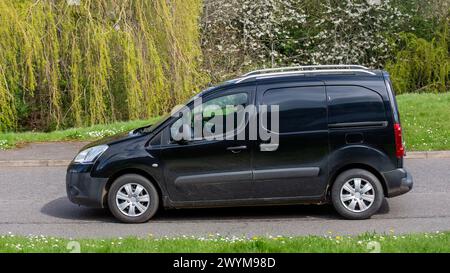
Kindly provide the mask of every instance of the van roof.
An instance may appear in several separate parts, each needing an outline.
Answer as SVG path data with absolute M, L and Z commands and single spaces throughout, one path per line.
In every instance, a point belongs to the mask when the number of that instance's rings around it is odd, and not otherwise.
M 303 78 L 306 80 L 310 80 L 314 78 L 316 80 L 349 80 L 353 81 L 373 79 L 382 79 L 385 72 L 381 70 L 375 70 L 359 65 L 309 65 L 305 66 L 300 66 L 284 67 L 264 69 L 255 70 L 244 74 L 236 78 L 224 82 L 216 86 L 208 88 L 199 94 L 199 96 L 214 90 L 236 84 L 258 81 L 263 81 L 267 82 L 274 81 L 280 81 L 294 78 L 299 79 Z
M 379 76 L 379 73 L 364 66 L 358 65 L 309 65 L 305 66 L 298 66 L 284 67 L 264 69 L 257 70 L 249 72 L 235 79 L 235 83 L 255 80 L 262 79 L 267 79 L 288 77 L 293 76 L 320 76 L 331 75 L 335 76 L 340 75 L 341 77 L 345 75 L 375 76 Z

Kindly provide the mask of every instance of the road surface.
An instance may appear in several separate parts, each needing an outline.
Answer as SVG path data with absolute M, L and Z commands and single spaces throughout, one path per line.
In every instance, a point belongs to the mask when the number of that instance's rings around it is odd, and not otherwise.
M 315 234 L 326 235 L 330 232 L 337 235 L 358 234 L 364 232 L 395 233 L 450 231 L 450 158 L 444 159 L 406 159 L 406 167 L 412 172 L 415 184 L 413 190 L 406 195 L 386 200 L 380 212 L 370 220 L 352 221 L 341 219 L 330 206 L 286 206 L 251 208 L 175 210 L 159 212 L 154 219 L 147 223 L 134 225 L 118 223 L 106 210 L 80 207 L 69 202 L 65 193 L 65 167 L 0 167 L 0 234 L 12 233 L 18 235 L 36 235 L 57 236 L 70 238 L 85 237 L 146 236 L 150 234 L 157 236 L 174 236 L 191 235 L 202 236 L 219 233 L 224 236 L 241 236 L 282 235 L 289 236 Z

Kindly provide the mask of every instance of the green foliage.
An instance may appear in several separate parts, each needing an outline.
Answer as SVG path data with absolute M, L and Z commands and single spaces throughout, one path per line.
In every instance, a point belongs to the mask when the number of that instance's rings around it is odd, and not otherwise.
M 245 0 L 133 0 L 106 0 L 102 1 L 82 0 L 79 5 L 69 5 L 67 0 L 0 0 L 0 131 L 43 130 L 49 131 L 63 128 L 87 126 L 125 120 L 145 119 L 168 112 L 176 104 L 187 99 L 209 80 L 203 71 L 208 71 L 214 81 L 220 81 L 255 67 L 316 63 L 358 63 L 376 67 L 385 67 L 391 73 L 397 93 L 430 91 L 443 92 L 449 89 L 449 13 L 450 0 L 394 0 L 371 4 L 365 0 L 338 1 L 332 0 L 327 2 L 315 0 L 297 1 L 272 0 L 264 2 Z M 199 19 L 203 8 L 202 37 L 199 32 Z
M 331 0 L 327 1 L 313 0 L 271 0 L 263 1 L 241 0 L 204 0 L 204 10 L 202 20 L 202 40 L 205 68 L 210 74 L 212 79 L 217 82 L 243 73 L 254 68 L 312 64 L 339 64 L 348 63 L 361 64 L 373 68 L 385 68 L 386 63 L 392 63 L 400 60 L 395 58 L 398 51 L 406 50 L 400 58 L 405 54 L 415 54 L 415 42 L 422 43 L 419 47 L 425 57 L 434 58 L 445 52 L 440 49 L 436 52 L 428 54 L 424 51 L 431 51 L 445 43 L 440 37 L 440 29 L 445 25 L 449 26 L 450 10 L 450 0 Z M 423 40 L 408 39 L 410 33 Z M 424 62 L 435 62 L 435 59 L 428 59 Z
M 0 131 L 27 129 L 37 129 L 50 130 L 75 126 L 83 126 L 113 122 L 118 120 L 143 119 L 166 112 L 197 90 L 206 80 L 200 69 L 200 54 L 198 24 L 201 8 L 201 0 L 151 0 L 124 1 L 118 0 L 94 1 L 80 1 L 80 5 L 68 5 L 67 1 L 59 0 L 31 1 L 1 0 L 0 5 Z
M 397 93 L 434 91 L 441 92 L 446 92 L 450 86 L 450 56 L 448 46 L 449 33 L 447 24 L 445 24 L 442 31 L 437 38 L 433 38 L 430 42 L 413 34 L 409 33 L 405 33 L 401 35 L 400 42 L 402 49 L 397 52 L 395 60 L 387 63 L 386 68 L 392 76 L 394 87 Z
M 409 1 L 401 0 L 390 0 L 392 4 L 398 8 L 403 13 L 410 15 L 409 19 L 403 27 L 403 31 L 414 33 L 417 37 L 425 39 L 429 41 L 433 38 L 437 29 L 442 21 L 450 15 L 450 0 L 407 0 Z

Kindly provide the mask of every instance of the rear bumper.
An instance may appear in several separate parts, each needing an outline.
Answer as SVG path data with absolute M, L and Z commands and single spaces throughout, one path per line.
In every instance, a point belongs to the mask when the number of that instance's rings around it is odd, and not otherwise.
M 104 207 L 103 200 L 105 192 L 105 187 L 107 183 L 108 179 L 106 178 L 101 178 L 91 177 L 90 172 L 92 166 L 88 165 L 75 164 L 71 164 L 68 168 L 66 176 L 66 187 L 67 195 L 70 201 L 76 204 L 81 205 L 100 208 Z
M 386 183 L 387 191 L 387 197 L 394 197 L 408 192 L 412 189 L 413 185 L 413 179 L 410 173 L 401 167 L 400 169 L 396 169 L 392 171 L 382 173 L 383 176 Z

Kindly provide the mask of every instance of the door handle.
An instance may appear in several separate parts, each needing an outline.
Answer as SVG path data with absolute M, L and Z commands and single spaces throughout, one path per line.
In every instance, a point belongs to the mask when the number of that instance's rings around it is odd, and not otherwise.
M 264 144 L 260 144 L 260 151 L 264 152 L 268 152 L 275 151 L 278 149 L 279 145 L 280 144 L 274 144 L 266 143 L 262 143 Z
M 247 149 L 247 146 L 243 145 L 244 146 L 240 146 L 228 147 L 227 150 L 231 151 L 233 153 L 239 153 L 243 150 Z

